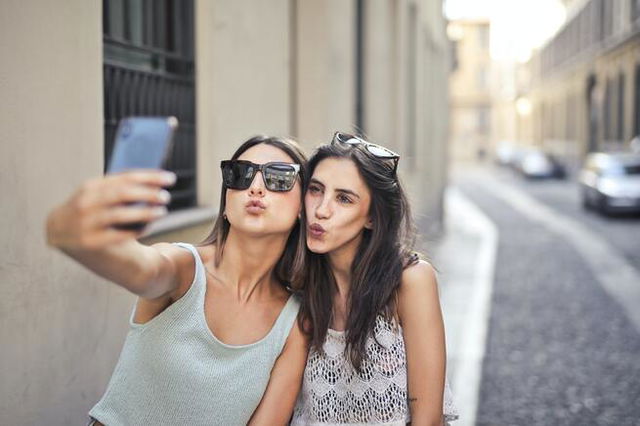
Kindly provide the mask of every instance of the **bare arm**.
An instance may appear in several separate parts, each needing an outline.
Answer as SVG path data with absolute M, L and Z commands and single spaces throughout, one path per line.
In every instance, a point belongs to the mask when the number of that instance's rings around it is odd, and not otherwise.
M 297 396 L 300 389 L 308 352 L 308 340 L 301 331 L 296 320 L 288 337 L 282 352 L 278 358 L 272 370 L 270 379 L 266 390 L 249 423 L 250 426 L 265 425 L 269 426 L 276 425 L 287 425 L 292 415 Z
M 438 293 L 436 276 L 432 267 L 427 262 L 421 261 L 404 271 L 400 288 L 398 310 L 403 329 L 407 356 L 408 384 L 408 395 L 412 424 L 417 425 L 442 425 L 446 354 L 444 328 Z
M 177 286 L 175 266 L 166 253 L 156 247 L 146 246 L 137 242 L 140 232 L 115 229 L 113 225 L 134 222 L 149 222 L 166 214 L 167 193 L 161 187 L 172 184 L 165 171 L 140 171 L 119 174 L 90 180 L 81 186 L 67 201 L 50 212 L 47 219 L 46 230 L 48 244 L 59 249 L 92 271 L 142 297 L 153 299 L 168 293 Z M 150 206 L 123 206 L 133 202 L 147 202 Z

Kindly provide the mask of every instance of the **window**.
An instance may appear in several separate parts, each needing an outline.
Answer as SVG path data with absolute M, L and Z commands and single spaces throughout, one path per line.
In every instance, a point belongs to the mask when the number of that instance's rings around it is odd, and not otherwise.
M 477 87 L 480 91 L 481 90 L 487 89 L 488 85 L 487 71 L 485 67 L 480 65 L 476 71 L 476 79 Z
M 631 17 L 632 23 L 640 18 L 640 0 L 630 0 L 631 4 Z
M 365 128 L 365 123 L 364 121 L 365 113 L 364 109 L 365 105 L 364 93 L 365 71 L 365 24 L 364 26 L 366 12 L 365 7 L 365 0 L 356 0 L 355 23 L 355 86 L 355 114 L 356 128 L 358 132 L 362 132 Z
M 490 27 L 487 25 L 481 25 L 477 27 L 478 35 L 478 43 L 480 47 L 480 48 L 485 50 L 489 48 L 489 43 Z
M 616 139 L 620 142 L 622 142 L 624 138 L 624 129 L 625 115 L 624 106 L 625 104 L 624 100 L 625 92 L 625 75 L 622 73 L 620 73 L 618 79 L 618 94 L 617 99 L 618 103 L 616 115 L 617 117 L 617 126 Z
M 613 134 L 612 129 L 612 119 L 611 121 L 613 103 L 612 102 L 612 95 L 611 84 L 610 80 L 607 80 L 605 88 L 604 103 L 603 107 L 604 109 L 603 114 L 604 124 L 603 122 L 604 132 L 604 137 L 605 141 L 609 141 Z
M 635 84 L 634 91 L 635 91 L 634 95 L 635 99 L 634 106 L 635 109 L 634 114 L 634 137 L 640 135 L 640 63 L 635 68 Z
M 408 24 L 406 31 L 407 40 L 406 47 L 406 140 L 406 155 L 408 162 L 409 170 L 415 170 L 417 162 L 417 134 L 416 130 L 417 122 L 417 96 L 416 92 L 417 70 L 417 35 L 418 15 L 416 5 L 412 4 L 406 8 Z M 428 72 L 432 72 L 429 68 Z M 423 76 L 428 78 L 428 75 Z
M 105 141 L 104 145 L 105 165 L 111 153 L 115 132 L 119 119 L 133 115 L 173 115 L 179 119 L 179 127 L 174 138 L 173 149 L 168 158 L 167 168 L 175 172 L 178 178 L 176 185 L 170 189 L 173 198 L 169 208 L 173 210 L 196 205 L 195 101 L 193 10 L 193 0 L 103 0 L 104 97 Z
M 490 122 L 489 124 L 490 116 L 490 108 L 486 107 L 479 107 L 477 110 L 477 129 L 480 134 L 488 134 L 490 131 Z
M 603 40 L 608 38 L 612 34 L 614 29 L 613 26 L 614 17 L 613 12 L 613 2 L 609 1 L 602 1 L 601 6 L 601 10 L 602 30 Z

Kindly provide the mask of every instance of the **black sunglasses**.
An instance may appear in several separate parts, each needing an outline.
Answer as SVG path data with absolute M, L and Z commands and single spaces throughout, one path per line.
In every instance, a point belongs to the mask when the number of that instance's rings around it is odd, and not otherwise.
M 368 142 L 357 136 L 341 132 L 335 132 L 333 139 L 333 143 L 340 143 L 352 145 L 363 145 L 367 150 L 371 154 L 378 158 L 393 160 L 394 162 L 394 174 L 397 168 L 400 157 L 400 155 L 380 145 Z
M 241 160 L 226 160 L 221 162 L 221 166 L 224 186 L 228 189 L 244 190 L 250 187 L 257 172 L 261 172 L 265 186 L 268 190 L 276 192 L 283 192 L 291 190 L 295 184 L 300 168 L 299 164 L 280 162 L 270 162 L 263 164 L 256 164 L 249 161 Z

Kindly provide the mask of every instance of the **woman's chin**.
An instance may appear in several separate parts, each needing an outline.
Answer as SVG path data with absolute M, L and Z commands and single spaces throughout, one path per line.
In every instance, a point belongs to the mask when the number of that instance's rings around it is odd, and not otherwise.
M 282 234 L 284 235 L 290 233 L 293 227 L 293 224 L 272 223 L 258 218 L 251 220 L 240 221 L 240 223 L 234 224 L 234 226 L 237 232 L 254 236 L 262 236 L 267 235 Z
M 326 254 L 329 250 L 325 243 L 322 241 L 316 240 L 318 239 L 307 238 L 307 248 L 312 252 L 316 254 Z

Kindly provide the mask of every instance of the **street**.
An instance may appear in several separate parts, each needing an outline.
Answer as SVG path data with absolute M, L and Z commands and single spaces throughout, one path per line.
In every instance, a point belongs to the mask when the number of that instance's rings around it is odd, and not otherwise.
M 606 217 L 582 209 L 577 186 L 572 180 L 526 181 L 508 170 L 473 168 L 455 173 L 452 178 L 453 196 L 448 196 L 447 237 L 433 247 L 433 260 L 440 273 L 441 296 L 447 329 L 449 359 L 448 374 L 459 402 L 461 414 L 460 425 L 640 425 L 640 252 L 640 216 Z M 476 207 L 485 218 L 477 219 L 469 213 Z M 475 226 L 486 219 L 488 224 Z

